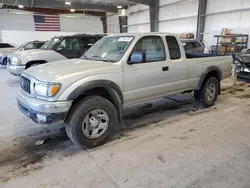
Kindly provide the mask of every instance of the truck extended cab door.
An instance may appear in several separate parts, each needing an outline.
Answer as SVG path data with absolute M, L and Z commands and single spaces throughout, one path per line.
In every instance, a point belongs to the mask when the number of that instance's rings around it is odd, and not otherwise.
M 146 57 L 146 61 L 142 63 L 134 64 L 124 64 L 124 97 L 125 105 L 128 105 L 165 96 L 169 94 L 183 89 L 187 80 L 188 70 L 186 64 L 181 57 L 181 53 L 178 42 L 175 37 L 177 45 L 177 49 L 172 47 L 171 52 L 175 51 L 178 53 L 172 54 L 171 59 L 167 49 L 172 46 L 167 47 L 166 38 L 162 36 L 146 36 L 139 39 L 131 53 L 135 52 L 139 52 L 144 53 Z

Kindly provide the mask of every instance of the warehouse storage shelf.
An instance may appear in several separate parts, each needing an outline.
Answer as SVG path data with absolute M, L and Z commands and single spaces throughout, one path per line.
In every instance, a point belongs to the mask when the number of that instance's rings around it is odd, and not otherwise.
M 224 55 L 232 54 L 236 54 L 241 52 L 241 50 L 246 49 L 248 46 L 248 40 L 249 36 L 245 34 L 233 34 L 231 35 L 215 35 L 213 36 L 217 38 L 216 51 L 216 52 L 218 55 L 220 51 L 220 47 L 225 48 L 226 48 L 224 54 Z M 231 52 L 226 51 L 228 50 L 229 48 Z M 223 54 L 219 54 L 221 55 L 223 55 Z

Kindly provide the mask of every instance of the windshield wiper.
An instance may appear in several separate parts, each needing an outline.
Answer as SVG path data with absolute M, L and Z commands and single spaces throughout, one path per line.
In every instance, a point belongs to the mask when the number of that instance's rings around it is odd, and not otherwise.
M 106 62 L 112 62 L 112 61 L 104 57 L 98 56 L 92 56 L 89 58 L 99 58 Z
M 85 55 L 84 54 L 81 58 L 89 60 L 89 58 Z

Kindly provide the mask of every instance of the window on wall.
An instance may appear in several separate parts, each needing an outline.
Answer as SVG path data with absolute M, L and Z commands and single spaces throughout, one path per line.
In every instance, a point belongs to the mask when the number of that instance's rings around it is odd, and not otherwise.
M 133 52 L 140 52 L 145 54 L 146 62 L 151 62 L 162 61 L 166 60 L 165 52 L 165 48 L 161 37 L 151 36 L 153 37 L 149 36 L 148 37 L 144 37 L 139 40 L 135 46 L 133 50 Z
M 170 57 L 171 61 L 172 60 L 180 59 L 181 58 L 181 54 L 178 42 L 176 38 L 177 37 L 171 36 L 167 36 L 166 39 L 168 46 Z

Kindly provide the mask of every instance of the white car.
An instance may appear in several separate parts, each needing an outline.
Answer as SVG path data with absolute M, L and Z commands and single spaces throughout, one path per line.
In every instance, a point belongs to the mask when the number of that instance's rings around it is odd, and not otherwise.
M 16 52 L 8 57 L 8 61 L 7 68 L 10 73 L 16 76 L 20 76 L 25 69 L 42 64 L 49 63 L 54 61 L 71 59 L 80 57 L 95 43 L 105 35 L 101 34 L 75 34 L 77 35 L 55 37 L 48 41 L 39 49 L 32 50 L 26 51 L 20 51 Z
M 1 48 L 0 51 L 0 64 L 5 65 L 7 65 L 8 56 L 14 53 L 14 52 L 21 51 L 29 50 L 34 49 L 38 49 L 42 47 L 45 43 L 45 41 L 33 41 L 25 43 L 17 48 L 8 48 L 1 52 Z
M 16 48 L 14 45 L 7 43 L 0 43 L 0 63 L 1 65 L 4 59 L 3 54 L 6 53 L 13 52 L 17 49 Z

